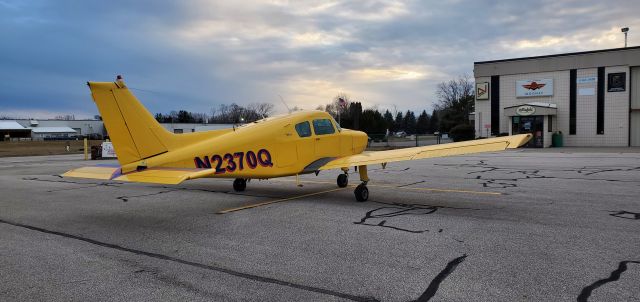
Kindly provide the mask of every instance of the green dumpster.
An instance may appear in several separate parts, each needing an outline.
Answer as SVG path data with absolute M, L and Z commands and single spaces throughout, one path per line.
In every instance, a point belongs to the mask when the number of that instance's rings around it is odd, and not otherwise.
M 561 131 L 559 131 L 552 134 L 552 146 L 555 147 L 563 147 L 563 136 Z

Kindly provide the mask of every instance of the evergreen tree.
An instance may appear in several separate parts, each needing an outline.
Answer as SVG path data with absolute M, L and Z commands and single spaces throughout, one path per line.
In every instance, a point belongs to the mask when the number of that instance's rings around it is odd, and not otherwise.
M 382 138 L 386 133 L 386 123 L 384 118 L 381 113 L 377 110 L 371 109 L 367 109 L 362 112 L 360 123 L 362 127 L 361 130 L 367 133 L 370 137 Z
M 180 110 L 178 113 L 178 118 L 177 122 L 180 123 L 193 123 L 194 121 L 194 120 L 190 112 L 184 110 Z
M 429 123 L 429 132 L 433 133 L 439 131 L 440 131 L 439 124 L 439 120 L 438 111 L 434 109 L 431 116 Z
M 416 131 L 419 134 L 425 134 L 428 132 L 429 128 L 429 117 L 425 110 L 423 110 L 417 120 Z
M 386 110 L 384 114 L 383 115 L 384 121 L 385 119 L 387 129 L 391 132 L 397 131 L 395 129 L 395 128 L 393 116 L 389 110 Z
M 351 119 L 351 123 L 350 127 L 344 127 L 351 129 L 357 130 L 362 129 L 361 121 L 361 117 L 363 112 L 362 108 L 362 104 L 359 102 L 351 102 L 353 103 L 349 103 L 348 114 L 350 121 Z
M 415 115 L 412 111 L 408 110 L 405 115 L 403 120 L 404 128 L 405 132 L 408 134 L 415 134 L 416 132 L 416 123 L 417 123 Z
M 402 131 L 404 130 L 404 121 L 402 112 L 398 112 L 395 118 L 394 124 L 395 132 Z

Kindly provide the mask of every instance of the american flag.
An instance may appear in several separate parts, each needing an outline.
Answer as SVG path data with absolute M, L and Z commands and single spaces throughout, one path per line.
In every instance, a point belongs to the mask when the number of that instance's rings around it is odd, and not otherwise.
M 339 106 L 344 107 L 348 104 L 347 103 L 343 98 L 338 98 L 338 102 Z

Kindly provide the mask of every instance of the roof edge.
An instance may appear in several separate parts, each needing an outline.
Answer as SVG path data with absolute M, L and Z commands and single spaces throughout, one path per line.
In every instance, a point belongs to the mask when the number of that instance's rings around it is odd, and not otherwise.
M 631 46 L 633 47 L 628 47 L 605 49 L 595 50 L 578 52 L 566 53 L 555 54 L 538 56 L 524 57 L 505 59 L 484 61 L 480 61 L 474 62 L 474 65 L 505 62 L 518 61 L 536 59 L 569 56 L 580 55 L 598 53 L 619 51 L 634 50 L 640 50 L 640 46 Z

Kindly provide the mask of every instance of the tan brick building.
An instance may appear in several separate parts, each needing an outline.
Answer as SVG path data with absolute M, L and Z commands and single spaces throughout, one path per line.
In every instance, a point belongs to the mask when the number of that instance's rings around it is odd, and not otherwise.
M 640 146 L 640 47 L 621 48 L 543 56 L 479 62 L 474 62 L 474 74 L 476 83 L 475 120 L 476 135 L 485 137 L 502 133 L 514 134 L 521 133 L 531 133 L 535 136 L 528 146 L 535 147 L 548 147 L 552 144 L 551 135 L 555 132 L 562 132 L 565 146 Z

